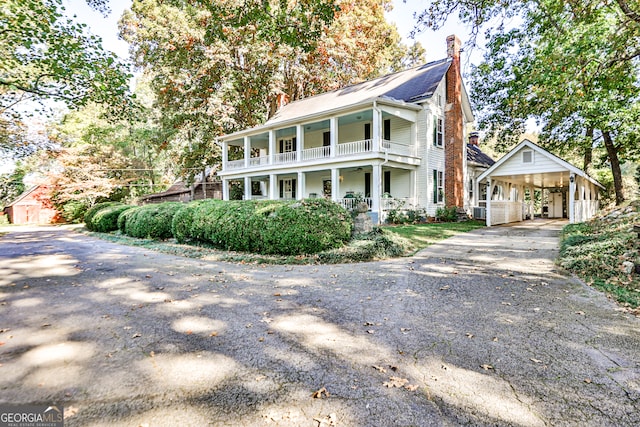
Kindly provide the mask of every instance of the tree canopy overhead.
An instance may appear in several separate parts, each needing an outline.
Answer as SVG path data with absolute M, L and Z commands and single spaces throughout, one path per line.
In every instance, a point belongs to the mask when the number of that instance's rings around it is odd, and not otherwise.
M 473 27 L 476 35 L 484 28 L 488 47 L 484 59 L 473 73 L 473 97 L 480 109 L 480 124 L 490 135 L 496 135 L 505 149 L 524 131 L 526 120 L 535 119 L 542 129 L 541 142 L 547 147 L 563 153 L 571 153 L 582 156 L 585 169 L 595 160 L 610 167 L 614 182 L 617 204 L 624 200 L 620 163 L 638 158 L 640 111 L 640 6 L 636 1 L 616 0 L 532 0 L 523 2 L 512 0 L 481 1 L 477 0 L 442 0 L 433 2 L 420 16 L 420 25 L 438 27 L 452 14 Z M 601 159 L 593 154 L 603 153 Z
M 0 11 L 0 102 L 0 112 L 5 113 L 24 100 L 38 101 L 49 100 L 63 101 L 69 108 L 84 105 L 89 101 L 108 104 L 116 104 L 123 101 L 128 90 L 128 72 L 116 55 L 103 50 L 100 37 L 87 34 L 85 24 L 80 24 L 67 17 L 61 0 L 5 0 Z

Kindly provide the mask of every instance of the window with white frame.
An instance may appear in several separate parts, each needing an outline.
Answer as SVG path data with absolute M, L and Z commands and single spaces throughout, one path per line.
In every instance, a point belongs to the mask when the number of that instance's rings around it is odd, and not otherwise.
M 444 122 L 442 118 L 438 116 L 434 116 L 434 145 L 438 147 L 443 147 L 443 144 Z
M 532 150 L 524 150 L 522 153 L 522 163 L 525 164 L 533 164 L 534 162 L 534 154 Z
M 433 186 L 434 184 L 433 202 L 436 204 L 444 202 L 444 175 L 442 171 L 437 170 L 433 169 Z

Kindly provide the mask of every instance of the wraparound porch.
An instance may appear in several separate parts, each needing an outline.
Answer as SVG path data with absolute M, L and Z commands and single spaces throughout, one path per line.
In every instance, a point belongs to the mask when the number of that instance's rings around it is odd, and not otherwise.
M 272 171 L 268 174 L 260 173 L 235 177 L 223 177 L 223 200 L 298 200 L 308 198 L 326 198 L 340 204 L 347 209 L 354 209 L 358 203 L 365 202 L 369 208 L 370 214 L 374 223 L 384 222 L 387 212 L 394 209 L 405 209 L 414 207 L 417 201 L 416 192 L 416 170 L 380 161 L 375 164 L 351 164 L 347 166 L 327 168 L 309 168 L 305 170 L 295 170 Z

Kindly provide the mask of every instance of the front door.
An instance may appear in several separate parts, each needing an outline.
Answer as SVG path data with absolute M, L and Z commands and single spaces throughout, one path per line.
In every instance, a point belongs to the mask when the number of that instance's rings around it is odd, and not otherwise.
M 555 218 L 563 218 L 563 196 L 561 192 L 552 193 L 552 205 L 551 210 L 550 217 Z

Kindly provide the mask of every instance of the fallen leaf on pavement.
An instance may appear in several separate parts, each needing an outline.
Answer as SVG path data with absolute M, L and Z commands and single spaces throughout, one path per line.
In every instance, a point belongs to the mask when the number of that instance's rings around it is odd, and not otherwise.
M 588 378 L 584 379 L 584 382 L 588 384 L 591 384 L 592 382 L 592 380 Z
M 209 334 L 210 337 L 214 337 L 218 335 L 218 332 L 214 331 Z
M 540 360 L 535 358 L 531 358 L 529 359 L 535 363 L 541 364 L 544 363 Z
M 69 406 L 64 408 L 64 417 L 65 419 L 70 418 L 76 415 L 78 411 L 78 408 L 73 406 Z
M 323 418 L 318 418 L 320 417 L 313 418 L 313 422 L 314 421 L 318 423 L 318 427 L 330 427 L 337 426 L 337 417 L 335 413 L 332 413 L 327 416 Z
M 313 393 L 312 396 L 313 398 L 317 398 L 319 399 L 325 397 L 329 397 L 329 395 L 330 395 L 325 387 L 323 387 Z
M 132 338 L 136 338 L 141 337 L 141 334 L 137 333 L 133 335 Z
M 383 383 L 383 386 L 390 388 L 400 388 L 404 386 L 404 385 L 408 383 L 408 380 L 404 378 L 393 376 L 395 377 L 390 377 L 390 380 Z
M 491 365 L 487 364 L 479 365 L 485 370 L 492 370 L 495 368 Z
M 416 385 L 412 385 L 408 384 L 404 386 L 404 388 L 410 391 L 415 391 L 420 387 Z
M 374 365 L 372 367 L 378 371 L 382 373 L 386 373 L 387 372 L 385 368 L 383 367 L 378 366 Z

